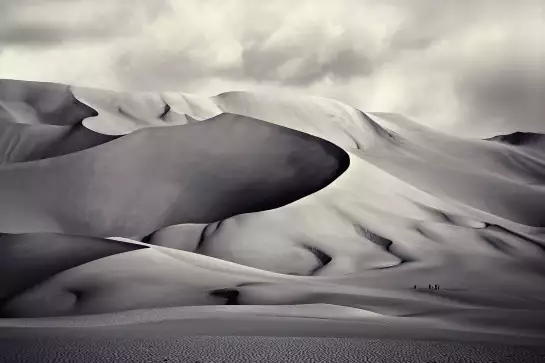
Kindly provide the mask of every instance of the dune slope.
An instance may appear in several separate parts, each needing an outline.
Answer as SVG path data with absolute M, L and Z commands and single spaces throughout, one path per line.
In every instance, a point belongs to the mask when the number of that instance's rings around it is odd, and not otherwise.
M 181 93 L 133 93 L 3 80 L 0 84 L 0 157 L 0 232 L 6 233 L 0 262 L 9 277 L 29 270 L 28 277 L 6 285 L 1 311 L 0 326 L 21 327 L 44 326 L 101 326 L 178 321 L 200 314 L 203 332 L 213 318 L 264 317 L 278 322 L 285 317 L 347 321 L 378 336 L 388 329 L 410 339 L 416 329 L 422 337 L 440 334 L 445 339 L 469 336 L 545 342 L 545 203 L 545 158 L 540 135 L 523 133 L 484 140 L 463 139 L 428 129 L 398 114 L 364 112 L 333 100 L 314 97 L 232 91 L 209 98 Z M 23 254 L 37 246 L 51 252 Z
M 143 129 L 96 147 L 58 157 L 23 163 L 11 163 L 0 166 L 0 208 L 9 216 L 0 222 L 0 231 L 7 233 L 52 232 L 98 236 L 144 236 L 170 224 L 189 223 L 211 223 L 237 214 L 253 212 L 279 207 L 317 191 L 331 182 L 348 167 L 349 157 L 343 150 L 324 140 L 264 122 L 237 115 L 223 114 L 197 124 Z

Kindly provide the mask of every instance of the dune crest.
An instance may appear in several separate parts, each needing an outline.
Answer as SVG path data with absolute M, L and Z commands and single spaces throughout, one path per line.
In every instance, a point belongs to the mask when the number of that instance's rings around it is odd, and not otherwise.
M 0 231 L 0 274 L 6 282 L 2 284 L 0 312 L 0 325 L 33 326 L 33 321 L 15 318 L 51 317 L 36 324 L 62 325 L 72 316 L 89 325 L 132 323 L 130 310 L 151 311 L 148 321 L 181 320 L 198 311 L 208 317 L 272 315 L 347 320 L 357 323 L 383 323 L 395 328 L 487 334 L 545 340 L 545 324 L 534 317 L 542 315 L 545 301 L 545 183 L 544 134 L 516 133 L 483 140 L 461 139 L 426 128 L 399 114 L 364 112 L 331 99 L 246 92 L 228 92 L 210 98 L 174 92 L 138 93 L 106 91 L 79 87 L 9 80 L 0 82 Z M 215 311 L 211 306 L 241 304 Z

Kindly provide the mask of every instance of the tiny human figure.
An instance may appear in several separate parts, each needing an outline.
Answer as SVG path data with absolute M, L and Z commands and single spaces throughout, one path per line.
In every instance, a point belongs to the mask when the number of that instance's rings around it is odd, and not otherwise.
M 417 287 L 417 285 L 414 285 L 414 289 L 418 288 Z
M 440 289 L 440 285 L 437 285 L 437 283 L 434 287 L 435 290 L 439 290 Z

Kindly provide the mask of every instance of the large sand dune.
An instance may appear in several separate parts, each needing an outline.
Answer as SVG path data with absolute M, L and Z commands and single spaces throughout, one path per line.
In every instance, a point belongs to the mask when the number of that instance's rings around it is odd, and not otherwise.
M 330 99 L 231 91 L 211 98 L 172 92 L 135 94 L 30 82 L 0 81 L 0 234 L 0 272 L 3 276 L 1 313 L 0 325 L 15 327 L 105 326 L 181 320 L 200 315 L 211 333 L 210 319 L 265 317 L 318 319 L 355 324 L 371 336 L 390 331 L 401 337 L 440 335 L 444 340 L 474 335 L 476 339 L 545 343 L 545 153 L 542 135 L 521 133 L 484 140 L 461 139 L 427 129 L 398 114 L 366 113 Z

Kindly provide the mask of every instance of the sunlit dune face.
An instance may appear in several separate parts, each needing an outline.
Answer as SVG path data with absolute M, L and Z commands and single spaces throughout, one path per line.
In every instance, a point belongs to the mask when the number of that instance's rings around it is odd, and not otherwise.
M 178 225 L 165 228 L 145 238 L 144 241 L 153 245 L 167 247 L 201 254 L 244 265 L 269 271 L 292 275 L 313 275 L 329 262 L 328 257 L 309 244 L 293 240 L 290 235 L 279 230 L 271 228 L 266 230 L 262 228 L 263 218 L 258 213 L 237 216 L 221 221 L 209 224 Z M 292 226 L 285 224 L 285 231 L 289 230 Z
M 242 216 L 232 218 L 209 225 L 203 233 L 202 243 L 196 252 L 234 262 L 248 266 L 275 272 L 293 275 L 312 275 L 324 265 L 317 253 L 307 246 L 291 239 L 289 235 L 280 231 L 269 231 L 259 230 L 259 223 L 252 223 L 252 217 Z M 286 229 L 291 228 L 287 224 Z

